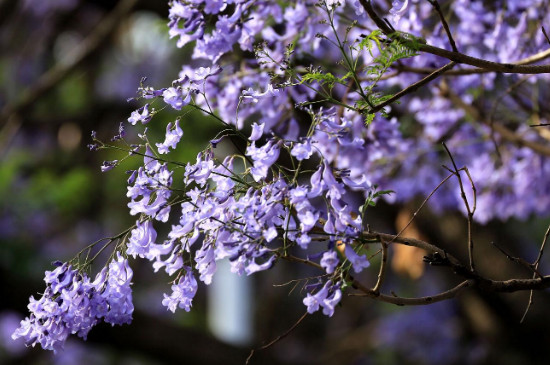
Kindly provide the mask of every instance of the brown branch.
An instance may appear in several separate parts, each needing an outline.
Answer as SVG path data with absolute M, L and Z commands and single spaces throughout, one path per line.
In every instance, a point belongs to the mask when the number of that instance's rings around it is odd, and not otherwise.
M 446 71 L 452 68 L 457 63 L 453 62 L 449 62 L 449 63 L 442 67 L 436 70 L 429 75 L 418 81 L 410 85 L 397 93 L 389 99 L 382 103 L 371 108 L 367 112 L 367 114 L 372 114 L 380 110 L 386 106 L 394 102 L 402 97 L 415 91 L 426 84 L 442 75 Z
M 360 296 L 367 297 L 384 302 L 401 306 L 408 305 L 425 305 L 453 298 L 463 290 L 469 287 L 477 287 L 486 291 L 500 293 L 509 293 L 528 290 L 541 290 L 550 288 L 550 275 L 537 277 L 530 279 L 514 279 L 499 281 L 485 278 L 474 272 L 465 268 L 456 258 L 441 248 L 427 242 L 417 239 L 402 237 L 394 235 L 370 231 L 363 233 L 362 238 L 373 242 L 380 242 L 388 244 L 390 242 L 421 248 L 434 253 L 441 257 L 439 266 L 447 266 L 453 269 L 456 275 L 466 278 L 461 283 L 446 291 L 431 296 L 411 298 L 406 298 L 393 295 L 388 295 L 378 292 L 383 279 L 383 274 L 379 276 L 377 283 L 373 289 L 367 287 L 357 280 L 350 277 L 352 287 L 360 291 L 360 293 L 349 294 L 352 296 Z M 324 271 L 322 266 L 314 262 L 296 257 L 286 255 L 279 258 L 292 262 L 297 262 L 317 268 Z M 444 252 L 444 257 L 438 253 Z M 548 231 L 548 236 L 550 236 L 550 227 Z M 370 243 L 368 242 L 361 242 L 364 244 Z
M 527 65 L 542 61 L 550 57 L 550 49 L 546 50 L 519 60 L 511 63 L 517 65 Z M 478 68 L 467 68 L 465 69 L 457 69 L 449 70 L 445 72 L 445 76 L 456 76 L 489 73 L 494 71 Z M 437 68 L 423 67 L 415 67 L 397 64 L 390 66 L 401 72 L 407 72 L 423 74 L 429 74 L 437 70 Z
M 448 253 L 446 253 L 444 249 L 419 239 L 403 237 L 397 235 L 382 233 L 380 232 L 370 231 L 368 232 L 363 232 L 362 237 L 367 240 L 373 240 L 373 242 L 378 242 L 379 240 L 383 240 L 388 243 L 392 242 L 409 246 L 418 247 L 430 252 L 437 252 L 441 253 L 444 251 L 450 261 L 450 262 L 453 267 L 461 267 L 460 261 L 452 255 Z
M 444 292 L 430 296 L 411 298 L 407 298 L 395 296 L 391 296 L 377 293 L 370 289 L 365 287 L 359 282 L 353 279 L 352 286 L 362 292 L 351 296 L 358 296 L 367 297 L 384 302 L 401 306 L 425 305 L 438 302 L 456 297 L 456 295 L 464 289 L 475 285 L 475 280 L 466 280 L 454 287 Z
M 546 231 L 540 248 L 539 253 L 535 261 L 532 265 L 534 271 L 533 278 L 533 279 L 537 277 L 537 275 L 541 278 L 542 278 L 541 274 L 538 272 L 538 268 L 544 251 L 545 246 L 549 236 L 550 236 L 550 225 L 549 225 Z M 524 319 L 525 319 L 529 310 L 533 303 L 533 297 L 534 293 L 532 289 L 530 292 L 528 304 L 520 322 L 523 323 Z
M 385 277 L 386 267 L 388 255 L 388 244 L 384 240 L 380 238 L 380 240 L 382 248 L 382 256 L 377 281 L 372 291 L 378 294 L 383 283 Z
M 533 264 L 532 264 L 528 262 L 524 259 L 519 257 L 513 256 L 507 252 L 501 247 L 494 242 L 490 243 L 495 247 L 509 260 L 513 262 L 515 262 L 529 270 L 531 272 L 537 273 L 538 277 L 542 277 L 542 274 L 535 269 Z
M 466 64 L 486 70 L 488 72 L 496 72 L 522 74 L 533 74 L 550 73 L 550 65 L 521 65 L 513 63 L 501 63 L 489 61 L 469 56 L 459 52 L 451 51 L 425 44 L 419 44 L 395 33 L 377 14 L 373 8 L 370 0 L 359 0 L 359 1 L 369 16 L 380 29 L 385 34 L 401 42 L 406 45 L 408 44 L 412 47 L 416 47 L 420 51 L 442 57 L 460 64 Z

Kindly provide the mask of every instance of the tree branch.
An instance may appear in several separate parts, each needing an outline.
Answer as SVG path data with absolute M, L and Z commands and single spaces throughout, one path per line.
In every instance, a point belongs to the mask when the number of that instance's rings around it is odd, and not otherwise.
M 427 76 L 420 80 L 410 85 L 397 93 L 389 99 L 384 102 L 369 109 L 367 113 L 371 114 L 375 113 L 383 108 L 388 105 L 394 102 L 402 97 L 415 91 L 426 84 L 442 75 L 446 71 L 452 69 L 456 63 L 454 62 L 450 62 L 442 67 L 436 70 Z
M 510 63 L 501 63 L 489 61 L 469 56 L 459 52 L 451 51 L 425 44 L 414 43 L 414 46 L 420 51 L 442 57 L 460 64 L 466 64 L 486 70 L 488 72 L 495 72 L 521 74 L 533 74 L 550 73 L 550 65 L 529 65 Z M 413 47 L 413 42 L 402 36 L 396 34 L 384 20 L 377 15 L 373 8 L 370 0 L 359 0 L 359 1 L 369 16 L 380 29 L 384 33 L 394 39 L 398 40 L 406 45 L 409 44 Z

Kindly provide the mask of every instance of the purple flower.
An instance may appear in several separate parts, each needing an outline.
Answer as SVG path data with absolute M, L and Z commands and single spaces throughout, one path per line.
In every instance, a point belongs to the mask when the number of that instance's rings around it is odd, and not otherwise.
M 197 282 L 190 267 L 185 267 L 185 274 L 179 278 L 178 283 L 171 286 L 172 292 L 170 296 L 164 293 L 164 297 L 162 304 L 167 307 L 167 309 L 173 312 L 179 307 L 188 312 L 190 311 L 192 305 L 192 301 L 197 291 Z
M 318 310 L 323 301 L 327 298 L 328 294 L 328 286 L 329 282 L 327 282 L 324 287 L 320 290 L 314 295 L 307 293 L 307 297 L 303 299 L 303 303 L 307 306 L 307 313 L 312 314 Z
M 409 3 L 408 5 L 409 0 L 394 0 L 392 3 L 392 7 L 389 12 L 392 16 L 392 19 L 395 23 L 399 22 L 400 18 L 404 15 L 407 10 Z
M 279 94 L 280 90 L 276 89 L 275 90 L 271 84 L 269 84 L 265 92 L 256 91 L 251 88 L 247 90 L 243 90 L 242 93 L 241 97 L 243 102 L 246 103 L 256 103 L 261 99 L 268 97 L 271 97 L 276 96 Z
M 179 110 L 190 102 L 192 93 L 197 93 L 198 91 L 196 86 L 189 77 L 186 76 L 173 82 L 172 86 L 163 91 L 162 95 L 165 103 L 169 104 L 173 109 Z
M 203 81 L 207 79 L 212 76 L 218 75 L 222 72 L 222 68 L 218 65 L 215 65 L 211 67 L 200 67 L 195 71 L 194 76 L 191 81 Z
M 250 141 L 256 141 L 261 138 L 262 134 L 263 136 L 263 132 L 265 125 L 265 123 L 257 124 L 258 123 L 253 123 L 252 126 L 252 132 L 250 137 L 249 138 Z
M 275 142 L 272 138 L 267 144 L 261 147 L 257 148 L 254 141 L 248 148 L 246 154 L 251 157 L 254 162 L 254 166 L 250 170 L 251 173 L 255 181 L 259 181 L 262 179 L 266 178 L 270 167 L 277 161 L 280 152 L 279 143 Z
M 152 116 L 152 115 L 149 109 L 149 104 L 145 104 L 144 106 L 132 112 L 130 117 L 128 118 L 128 122 L 133 125 L 136 125 L 137 122 L 142 122 L 140 123 L 145 124 L 147 123 L 151 120 Z
M 133 272 L 129 266 L 127 261 L 118 252 L 117 259 L 109 264 L 107 284 L 102 296 L 107 304 L 108 308 L 104 321 L 114 326 L 116 324 L 120 325 L 131 323 L 134 307 L 132 301 L 131 281 L 133 276 Z
M 339 262 L 338 255 L 336 251 L 332 250 L 324 253 L 320 262 L 320 265 L 326 270 L 327 274 L 332 274 L 334 271 Z
M 205 243 L 201 249 L 196 252 L 195 258 L 196 264 L 197 262 L 196 268 L 200 274 L 200 280 L 209 285 L 216 270 L 216 265 L 215 260 L 214 249 L 211 244 Z
M 342 295 L 341 291 L 338 286 L 334 286 L 331 290 L 332 292 L 328 297 L 324 298 L 321 304 L 323 308 L 323 314 L 324 314 L 330 317 L 334 314 L 335 306 L 340 302 Z
M 271 267 L 273 263 L 276 258 L 276 256 L 271 256 L 267 261 L 262 264 L 258 264 L 253 260 L 246 266 L 245 270 L 248 276 L 256 272 L 263 271 L 268 269 L 271 268 Z
M 157 237 L 157 234 L 154 228 L 151 219 L 143 222 L 137 221 L 136 223 L 137 227 L 132 230 L 130 239 L 129 239 L 127 247 L 127 254 L 131 255 L 135 258 L 137 256 L 144 258 L 148 256 L 150 250 L 151 244 L 154 244 Z
M 89 331 L 102 319 L 107 323 L 116 324 L 130 323 L 133 310 L 132 298 L 130 289 L 132 274 L 126 259 L 122 258 L 119 253 L 116 259 L 109 264 L 109 268 L 101 271 L 92 283 L 86 273 L 79 273 L 67 264 L 62 264 L 52 271 L 46 273 L 45 281 L 48 285 L 41 298 L 37 300 L 31 296 L 29 306 L 30 316 L 24 319 L 12 335 L 12 339 L 24 338 L 27 345 L 34 346 L 39 343 L 42 348 L 56 352 L 61 349 L 70 334 L 74 334 L 85 339 Z
M 180 140 L 183 135 L 183 131 L 179 126 L 179 120 L 176 120 L 175 124 L 169 123 L 166 128 L 166 132 L 165 141 L 162 143 L 157 143 L 156 145 L 160 154 L 165 154 L 169 152 L 169 148 L 175 149 Z
M 313 150 L 311 144 L 311 140 L 310 138 L 306 138 L 303 143 L 296 143 L 291 151 L 291 155 L 295 156 L 297 160 L 302 161 L 300 160 L 308 159 L 310 158 L 313 152 Z
M 340 302 L 342 295 L 338 285 L 333 285 L 329 279 L 325 284 L 315 295 L 308 293 L 306 297 L 303 300 L 303 304 L 307 306 L 307 311 L 311 314 L 317 311 L 321 306 L 323 309 L 323 313 L 328 316 L 331 317 L 334 313 L 335 306 Z
M 115 160 L 111 161 L 104 161 L 101 167 L 101 171 L 104 172 L 111 170 L 115 167 L 116 167 L 119 161 L 118 160 Z
M 350 244 L 346 244 L 345 247 L 345 254 L 347 259 L 351 262 L 354 272 L 357 273 L 362 272 L 363 268 L 367 268 L 370 266 L 370 262 L 367 260 L 366 255 L 359 256 L 354 250 Z

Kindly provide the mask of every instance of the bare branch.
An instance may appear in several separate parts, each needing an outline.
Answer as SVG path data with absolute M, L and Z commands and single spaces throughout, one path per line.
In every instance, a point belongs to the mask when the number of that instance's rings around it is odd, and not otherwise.
M 450 151 L 444 142 L 442 143 L 449 156 L 452 163 L 454 169 L 453 173 L 457 178 L 459 185 L 461 196 L 467 211 L 468 241 L 468 253 L 469 257 L 470 269 L 473 273 L 475 270 L 473 251 L 474 249 L 472 233 L 473 216 L 475 211 L 476 205 L 476 190 L 472 179 L 469 173 L 465 167 L 458 169 L 453 157 Z M 466 171 L 472 185 L 474 200 L 473 207 L 471 208 L 467 198 L 465 192 L 461 176 L 460 175 L 460 171 Z
M 453 62 L 449 62 L 449 63 L 442 67 L 436 70 L 429 75 L 418 81 L 410 85 L 397 93 L 389 99 L 382 103 L 371 108 L 366 113 L 371 114 L 376 112 L 406 95 L 416 91 L 418 89 L 426 84 L 442 75 L 446 71 L 452 68 L 457 63 Z
M 539 270 L 535 269 L 533 264 L 531 264 L 522 258 L 513 256 L 507 252 L 501 247 L 494 242 L 490 243 L 494 246 L 504 255 L 511 261 L 515 262 L 526 268 L 531 272 L 537 273 L 538 277 L 542 277 L 542 275 L 537 271 Z
M 453 298 L 464 289 L 475 285 L 475 280 L 466 280 L 454 287 L 444 292 L 430 296 L 411 298 L 407 298 L 395 296 L 391 296 L 377 293 L 365 287 L 355 279 L 352 284 L 353 287 L 361 291 L 361 293 L 351 295 L 354 296 L 360 296 L 367 297 L 382 301 L 384 302 L 401 306 L 425 305 Z
M 382 255 L 380 267 L 377 281 L 372 291 L 378 294 L 383 283 L 385 276 L 386 268 L 388 253 L 388 245 L 384 240 L 380 238 L 380 240 L 382 248 Z
M 444 16 L 437 0 L 428 0 L 430 3 L 434 8 L 438 14 L 440 18 L 442 24 L 444 28 L 448 38 L 450 44 L 452 49 L 454 52 L 458 52 L 458 49 L 454 40 L 448 24 Z
M 451 174 L 444 178 L 430 193 L 424 200 L 413 214 L 411 218 L 405 226 L 397 233 L 396 237 L 398 237 L 410 226 L 417 215 L 420 211 L 425 205 L 428 201 L 443 184 L 447 182 L 454 174 L 451 170 Z M 391 242 L 394 240 L 390 241 Z
M 533 279 L 537 277 L 542 278 L 541 274 L 538 272 L 538 268 L 544 251 L 545 246 L 549 236 L 550 236 L 550 225 L 549 225 L 546 231 L 540 248 L 539 253 L 535 261 L 532 265 L 534 271 L 533 278 Z M 533 303 L 533 297 L 534 293 L 531 289 L 528 304 L 520 322 L 522 323 L 526 317 L 529 310 Z
M 245 362 L 245 364 L 249 364 L 250 361 L 254 354 L 257 350 L 263 350 L 268 348 L 272 346 L 289 335 L 307 316 L 308 312 L 306 311 L 289 329 L 282 334 L 278 336 L 267 344 L 260 347 L 256 349 L 252 349 L 250 353 Z

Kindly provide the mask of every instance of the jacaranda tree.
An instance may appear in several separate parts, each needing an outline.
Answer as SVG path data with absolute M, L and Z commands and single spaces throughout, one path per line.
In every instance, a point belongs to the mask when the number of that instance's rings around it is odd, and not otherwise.
M 475 269 L 480 259 L 473 237 L 474 226 L 495 219 L 524 218 L 550 214 L 550 150 L 547 130 L 550 114 L 547 104 L 550 65 L 540 64 L 550 56 L 550 41 L 543 26 L 550 23 L 547 1 L 450 1 L 424 0 L 397 1 L 341 0 L 252 1 L 246 0 L 173 0 L 169 4 L 168 36 L 177 39 L 177 47 L 192 47 L 193 62 L 184 66 L 171 85 L 150 85 L 144 77 L 132 102 L 140 104 L 109 142 L 92 135 L 91 150 L 115 149 L 120 157 L 103 163 L 102 172 L 117 168 L 126 159 L 139 159 L 143 165 L 129 173 L 127 193 L 129 212 L 136 224 L 116 235 L 93 243 L 65 262 L 57 262 L 45 276 L 46 288 L 38 298 L 30 297 L 29 315 L 11 337 L 57 352 L 72 333 L 84 338 L 99 321 L 120 325 L 132 322 L 132 260 L 150 260 L 154 272 L 165 270 L 173 280 L 160 302 L 170 311 L 190 310 L 200 282 L 210 285 L 219 260 L 229 259 L 234 275 L 260 274 L 283 261 L 315 268 L 317 277 L 295 278 L 303 287 L 303 303 L 309 315 L 319 311 L 331 317 L 347 294 L 399 305 L 426 305 L 451 298 L 471 288 L 497 293 L 542 290 L 550 286 L 550 277 L 539 270 L 548 232 L 536 257 L 521 258 L 502 252 L 529 271 L 530 278 L 512 277 L 496 281 Z M 378 231 L 368 223 L 378 201 L 404 202 L 420 196 L 424 199 L 415 212 L 427 206 L 435 212 L 458 210 L 464 214 L 466 260 L 436 244 L 394 232 Z M 427 297 L 404 297 L 384 287 L 390 252 L 398 245 L 414 246 L 425 250 L 424 262 L 443 267 L 460 279 L 453 288 Z M 183 135 L 182 127 L 190 111 L 200 111 L 221 128 L 191 163 L 171 158 L 171 153 L 193 135 Z M 166 123 L 165 140 L 156 140 L 148 134 L 148 125 Z M 165 121 L 156 114 L 166 108 L 181 113 L 175 120 Z M 363 278 L 363 272 L 376 271 L 374 283 Z M 109 251 L 107 263 L 97 259 Z

